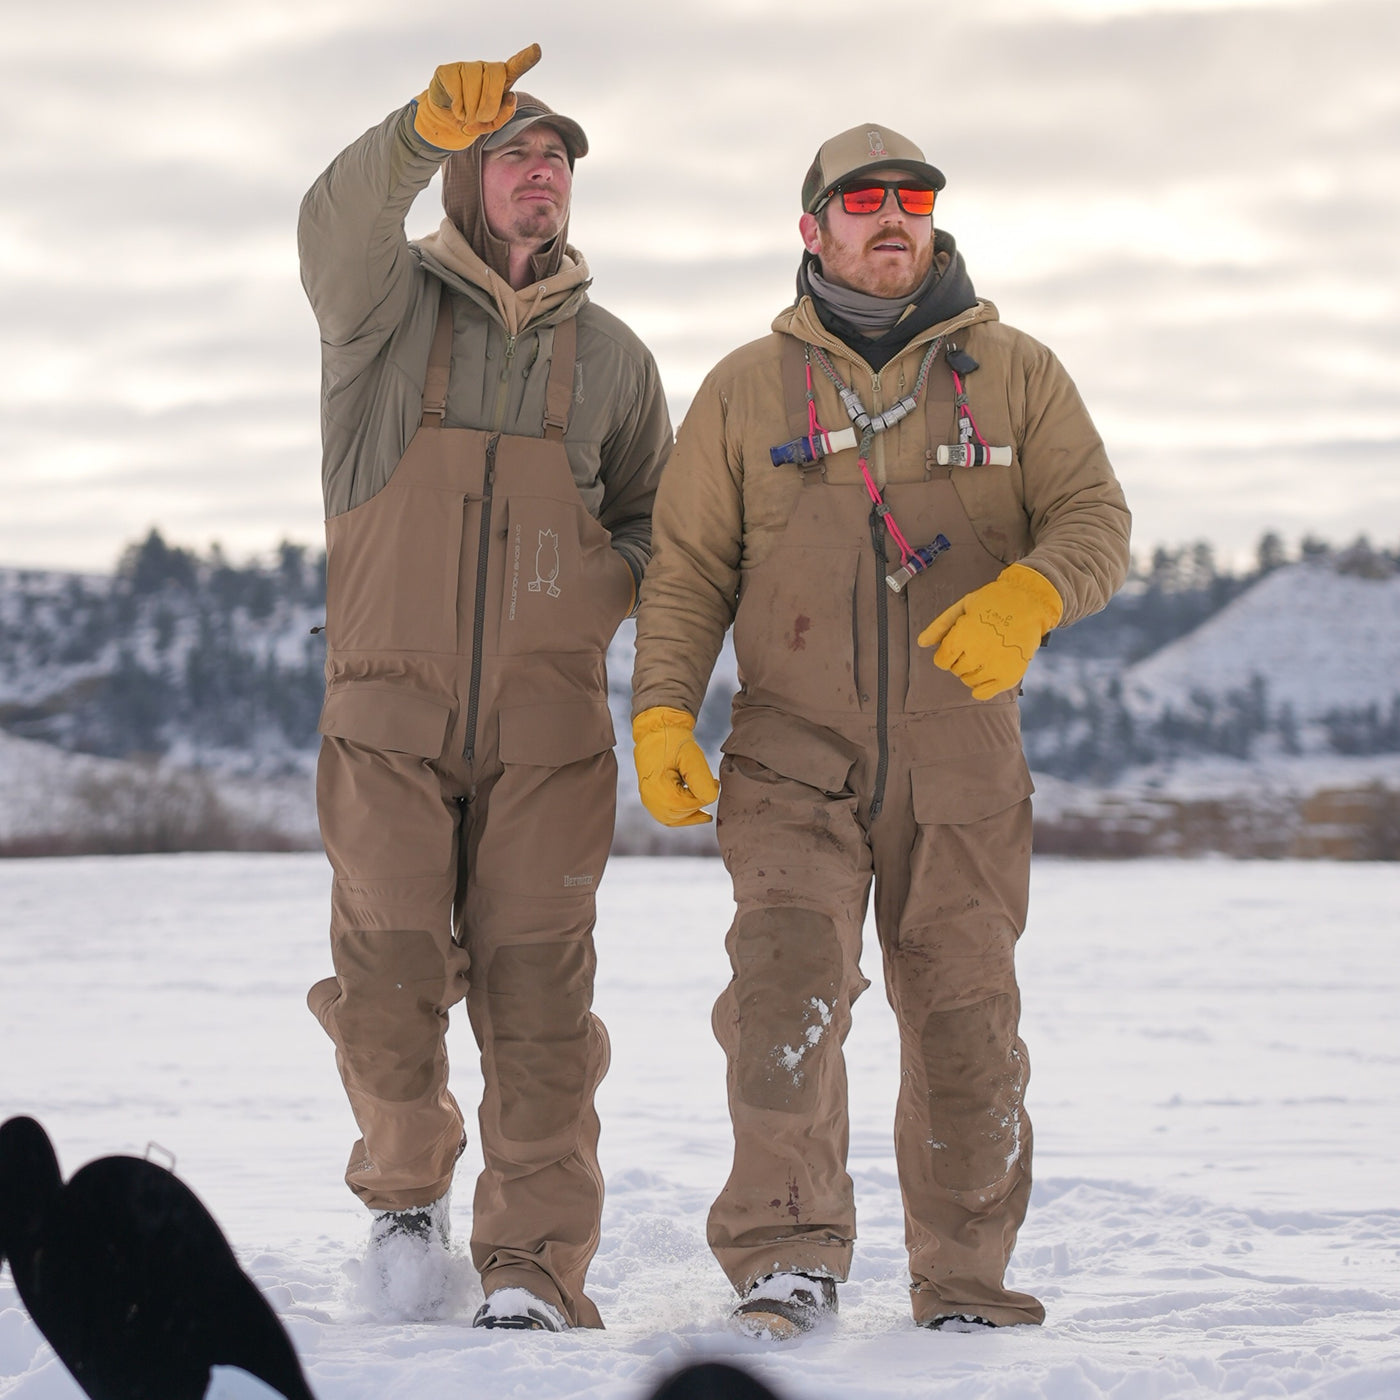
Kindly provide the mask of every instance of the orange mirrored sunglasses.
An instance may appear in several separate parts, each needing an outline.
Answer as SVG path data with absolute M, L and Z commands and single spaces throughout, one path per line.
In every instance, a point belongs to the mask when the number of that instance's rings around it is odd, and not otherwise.
M 839 195 L 844 209 L 849 214 L 867 215 L 878 212 L 883 206 L 888 193 L 894 192 L 900 208 L 910 216 L 925 217 L 931 215 L 935 205 L 936 191 L 926 184 L 905 182 L 893 183 L 863 181 L 847 186 L 837 186 L 813 211 L 818 214 L 830 199 Z

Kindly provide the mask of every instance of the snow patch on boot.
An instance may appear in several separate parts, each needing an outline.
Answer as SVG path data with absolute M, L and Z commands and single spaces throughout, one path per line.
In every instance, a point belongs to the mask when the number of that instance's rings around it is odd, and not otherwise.
M 432 1321 L 462 1311 L 469 1301 L 476 1275 L 469 1261 L 452 1252 L 450 1242 L 449 1194 L 426 1207 L 398 1212 L 375 1212 L 367 1252 L 358 1269 L 348 1270 L 355 1285 L 355 1300 L 380 1321 Z
M 830 1277 L 809 1275 L 795 1272 L 780 1272 L 757 1280 L 730 1315 L 735 1328 L 746 1335 L 765 1340 L 787 1340 L 812 1330 L 838 1311 L 836 1281 Z
M 505 1287 L 492 1292 L 483 1303 L 473 1319 L 473 1326 L 486 1329 L 527 1330 L 558 1332 L 569 1330 L 569 1322 L 558 1309 L 523 1287 Z

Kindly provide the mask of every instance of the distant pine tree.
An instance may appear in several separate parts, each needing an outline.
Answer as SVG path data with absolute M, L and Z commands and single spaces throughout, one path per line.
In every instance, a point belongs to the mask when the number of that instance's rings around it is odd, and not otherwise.
M 324 620 L 325 554 L 285 541 L 267 559 L 235 564 L 216 545 L 204 554 L 170 545 L 155 528 L 122 552 L 112 578 L 0 570 L 0 724 L 15 734 L 107 756 L 180 754 L 185 761 L 234 755 L 258 772 L 309 765 L 323 689 L 324 644 L 310 629 Z M 1128 583 L 1103 612 L 1054 634 L 1044 662 L 1031 669 L 1022 703 L 1022 728 L 1031 762 L 1038 770 L 1081 781 L 1105 782 L 1134 765 L 1204 753 L 1249 758 L 1268 740 L 1287 754 L 1324 741 L 1338 754 L 1400 752 L 1400 696 L 1389 706 L 1338 707 L 1304 731 L 1290 705 L 1273 706 L 1262 678 L 1226 695 L 1203 690 L 1149 720 L 1133 717 L 1118 679 L 1123 669 L 1186 634 L 1293 557 L 1276 531 L 1258 540 L 1252 568 L 1238 574 L 1222 568 L 1207 541 L 1155 549 L 1148 560 L 1135 562 Z M 1374 548 L 1364 536 L 1342 550 L 1310 535 L 1299 543 L 1296 558 L 1368 577 L 1388 577 L 1400 567 L 1400 549 Z
M 254 768 L 303 764 L 314 747 L 323 685 L 324 647 L 309 627 L 324 615 L 324 555 L 285 541 L 270 560 L 235 565 L 215 546 L 205 555 L 169 545 L 155 528 L 143 540 L 123 550 L 111 580 L 36 573 L 10 574 L 0 604 L 0 724 L 20 735 L 107 757 L 161 756 L 176 748 L 188 758 L 215 750 L 246 751 Z M 36 675 L 52 682 L 42 699 L 5 700 L 4 693 L 34 693 Z

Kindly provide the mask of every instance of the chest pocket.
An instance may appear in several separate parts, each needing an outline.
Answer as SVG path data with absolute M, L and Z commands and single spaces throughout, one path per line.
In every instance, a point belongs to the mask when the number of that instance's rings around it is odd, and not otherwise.
M 611 545 L 609 533 L 590 515 L 576 495 L 561 446 L 558 450 L 561 484 L 575 499 L 514 495 L 507 500 L 504 511 L 505 551 L 499 633 L 501 655 L 517 655 L 536 652 L 604 651 L 632 603 L 632 572 Z

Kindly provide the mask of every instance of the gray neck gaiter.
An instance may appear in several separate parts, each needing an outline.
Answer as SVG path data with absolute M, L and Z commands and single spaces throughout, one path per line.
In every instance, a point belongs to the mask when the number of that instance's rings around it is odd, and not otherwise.
M 825 280 L 814 261 L 806 272 L 813 293 L 825 303 L 845 322 L 871 339 L 877 338 L 892 328 L 909 307 L 920 301 L 940 273 L 936 258 L 924 280 L 910 295 L 900 298 L 886 299 L 835 284 Z

